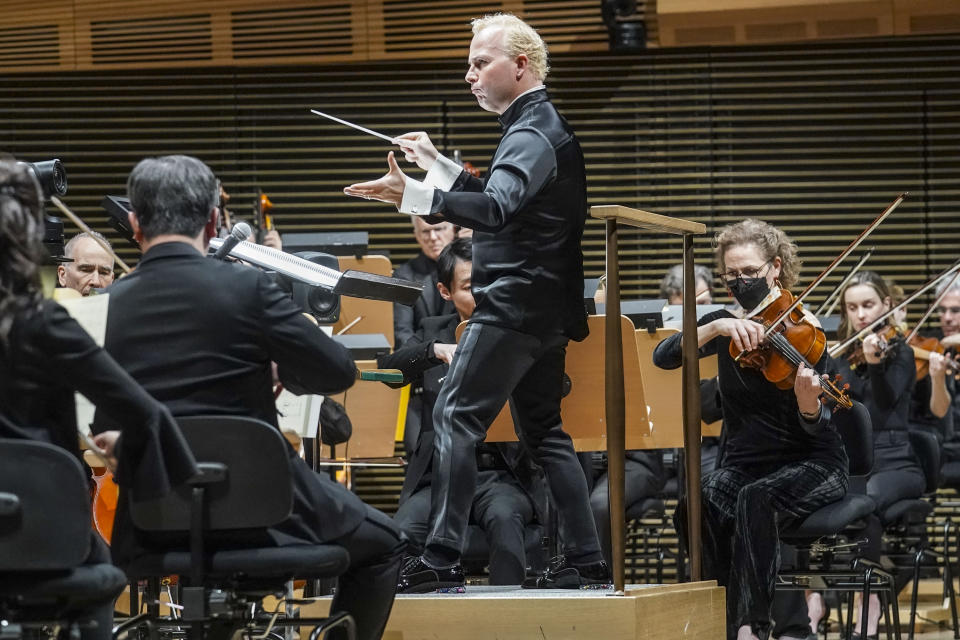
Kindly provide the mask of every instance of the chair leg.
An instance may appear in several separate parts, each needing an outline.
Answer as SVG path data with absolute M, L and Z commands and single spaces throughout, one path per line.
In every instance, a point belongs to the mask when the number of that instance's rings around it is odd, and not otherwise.
M 925 551 L 921 548 L 916 552 L 914 560 L 913 583 L 912 587 L 911 604 L 908 633 L 909 640 L 914 640 L 914 632 L 918 603 L 918 596 L 920 569 L 921 561 Z
M 894 578 L 891 574 L 887 574 L 886 579 L 889 587 L 890 599 L 890 605 L 893 617 L 893 629 L 895 640 L 901 640 L 900 622 L 899 611 L 899 606 L 897 598 L 897 591 Z
M 855 603 L 856 599 L 853 591 L 847 592 L 848 604 L 848 610 L 844 636 L 849 639 L 852 634 L 852 623 L 854 615 Z
M 347 640 L 356 640 L 356 626 L 355 622 L 351 616 L 345 612 L 332 615 L 323 623 L 314 627 L 309 636 L 309 640 L 325 640 L 330 630 L 339 626 L 343 627 L 347 635 Z
M 861 630 L 861 637 L 865 639 L 868 635 L 867 630 L 869 606 L 869 598 L 871 591 L 874 568 L 870 566 L 865 570 L 861 605 L 859 615 L 859 619 Z

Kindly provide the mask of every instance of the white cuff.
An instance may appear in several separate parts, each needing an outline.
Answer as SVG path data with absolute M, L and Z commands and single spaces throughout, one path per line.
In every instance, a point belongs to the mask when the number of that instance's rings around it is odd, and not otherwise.
M 439 155 L 429 170 L 424 181 L 425 185 L 438 188 L 444 191 L 449 191 L 460 174 L 464 169 L 453 161 L 442 155 Z
M 434 188 L 425 183 L 413 179 L 408 176 L 406 182 L 401 203 L 399 209 L 400 213 L 419 215 L 429 215 L 432 207 Z

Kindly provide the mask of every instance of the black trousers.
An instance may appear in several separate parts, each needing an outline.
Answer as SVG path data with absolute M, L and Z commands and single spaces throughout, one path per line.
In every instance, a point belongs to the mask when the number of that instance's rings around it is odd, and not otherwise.
M 560 409 L 566 340 L 563 336 L 539 337 L 488 324 L 470 323 L 464 332 L 434 410 L 435 454 L 433 462 L 431 528 L 423 558 L 429 564 L 442 567 L 457 561 L 464 547 L 469 516 L 477 482 L 475 448 L 505 403 L 510 398 L 519 440 L 544 471 L 553 503 L 557 509 L 566 556 L 575 564 L 593 563 L 602 559 L 595 525 L 590 509 L 586 482 L 570 438 L 563 430 Z
M 81 640 L 110 640 L 112 633 L 114 606 L 114 599 L 119 594 L 113 594 L 102 602 L 93 604 L 74 613 L 93 619 L 97 627 L 88 627 L 82 628 L 80 634 Z M 91 550 L 84 564 L 99 564 L 111 562 L 110 552 L 107 546 L 98 533 L 91 531 Z
M 348 551 L 351 561 L 348 571 L 338 578 L 337 588 L 331 606 L 331 613 L 345 611 L 350 613 L 356 622 L 358 640 L 380 640 L 393 604 L 406 541 L 395 524 L 388 516 L 366 505 L 366 516 L 353 532 L 330 542 L 341 546 Z M 333 640 L 345 638 L 340 629 L 331 632 L 329 637 Z
M 479 471 L 477 487 L 469 522 L 478 526 L 485 536 L 489 550 L 489 584 L 494 585 L 519 585 L 525 577 L 526 560 L 525 549 L 525 529 L 534 519 L 533 507 L 528 496 L 506 471 L 489 470 Z M 421 553 L 430 529 L 431 490 L 428 485 L 415 492 L 398 507 L 394 520 Z
M 847 488 L 847 478 L 844 472 L 813 462 L 801 462 L 792 464 L 739 466 L 725 467 L 705 475 L 702 482 L 703 573 L 706 578 L 714 578 L 727 589 L 728 637 L 735 639 L 740 626 L 749 624 L 762 640 L 766 640 L 770 633 L 772 604 L 776 574 L 780 565 L 779 527 L 803 518 L 819 508 L 842 498 Z M 678 509 L 681 524 L 685 519 L 685 509 Z
M 626 511 L 637 502 L 656 496 L 663 488 L 666 480 L 662 462 L 662 453 L 658 450 L 642 452 L 629 451 L 625 463 L 625 484 L 624 503 Z M 611 565 L 611 542 L 609 500 L 609 483 L 607 473 L 603 473 L 597 480 L 590 495 L 590 504 L 596 525 L 604 559 Z

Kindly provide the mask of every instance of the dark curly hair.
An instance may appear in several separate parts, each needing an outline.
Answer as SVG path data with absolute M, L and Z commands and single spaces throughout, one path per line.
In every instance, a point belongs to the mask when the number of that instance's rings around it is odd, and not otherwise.
M 0 161 L 0 349 L 6 351 L 10 331 L 17 311 L 31 307 L 39 307 L 41 296 L 40 274 L 39 267 L 47 254 L 43 244 L 44 230 L 42 195 L 39 184 L 26 167 L 9 161 Z

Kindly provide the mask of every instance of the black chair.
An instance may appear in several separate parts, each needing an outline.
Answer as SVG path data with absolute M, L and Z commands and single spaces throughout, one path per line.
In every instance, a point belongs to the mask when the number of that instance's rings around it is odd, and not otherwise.
M 781 530 L 781 540 L 797 548 L 800 567 L 795 570 L 781 571 L 778 576 L 777 589 L 833 591 L 849 593 L 849 603 L 845 635 L 850 638 L 854 603 L 853 592 L 860 592 L 865 603 L 873 591 L 878 589 L 885 616 L 887 638 L 891 638 L 891 629 L 898 640 L 900 636 L 895 580 L 891 574 L 878 565 L 856 556 L 848 569 L 832 569 L 834 555 L 840 551 L 856 550 L 858 543 L 844 541 L 857 536 L 862 531 L 865 520 L 875 511 L 876 505 L 872 499 L 861 493 L 849 492 L 843 498 L 818 510 L 799 522 L 790 524 Z M 849 462 L 848 470 L 851 477 L 867 476 L 873 468 L 873 432 L 868 410 L 860 402 L 855 402 L 852 409 L 834 411 L 835 423 L 842 438 Z M 810 557 L 815 554 L 821 556 L 820 569 L 810 569 Z M 861 636 L 866 637 L 866 616 L 862 616 Z
M 62 449 L 46 443 L 0 439 L 0 629 L 5 637 L 18 637 L 26 631 L 59 625 L 70 630 L 72 638 L 79 630 L 97 624 L 84 610 L 110 603 L 123 591 L 126 579 L 122 571 L 108 563 L 88 563 L 92 539 L 91 501 L 88 480 L 79 461 Z
M 288 446 L 278 429 L 252 418 L 219 416 L 182 418 L 177 420 L 200 466 L 201 475 L 161 499 L 130 504 L 133 523 L 142 534 L 158 542 L 158 551 L 139 556 L 125 570 L 129 578 L 136 580 L 176 574 L 181 577 L 181 617 L 162 619 L 150 613 L 132 618 L 115 629 L 115 638 L 133 627 L 190 627 L 190 638 L 230 638 L 235 631 L 278 627 L 315 626 L 310 640 L 325 636 L 330 629 L 343 626 L 351 640 L 355 635 L 354 620 L 344 612 L 327 618 L 279 618 L 266 624 L 257 606 L 266 594 L 283 595 L 286 583 L 294 578 L 315 579 L 337 577 L 349 567 L 349 556 L 343 548 L 331 545 L 270 546 L 262 534 L 265 529 L 283 522 L 291 513 L 293 501 Z
M 952 571 L 948 557 L 951 523 L 948 521 L 944 523 L 944 553 L 939 553 L 928 545 L 923 524 L 933 509 L 933 503 L 941 480 L 940 445 L 935 435 L 930 432 L 915 430 L 909 433 L 910 444 L 918 458 L 925 477 L 925 494 L 930 498 L 923 500 L 903 500 L 893 504 L 885 511 L 884 518 L 890 517 L 890 522 L 902 522 L 903 526 L 920 525 L 922 537 L 917 541 L 913 561 L 913 581 L 909 630 L 909 639 L 913 640 L 918 601 L 918 593 L 921 565 L 923 558 L 927 557 L 943 564 L 943 581 L 944 595 L 949 601 L 954 634 L 954 639 L 960 640 L 960 627 L 953 584 Z

